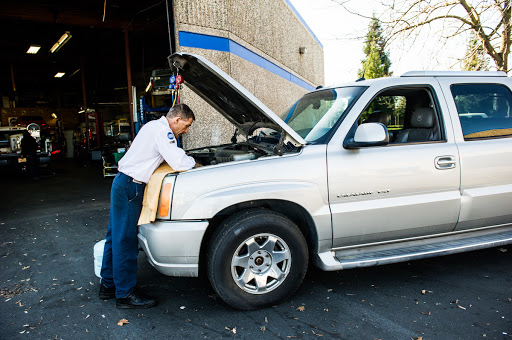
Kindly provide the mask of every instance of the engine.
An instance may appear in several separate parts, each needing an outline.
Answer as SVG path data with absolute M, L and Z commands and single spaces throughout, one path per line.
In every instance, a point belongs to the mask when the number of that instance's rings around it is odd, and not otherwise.
M 191 151 L 190 154 L 197 162 L 203 165 L 211 165 L 229 162 L 237 161 L 252 160 L 257 158 L 261 156 L 263 152 L 257 152 L 256 150 L 252 150 L 248 149 L 244 150 L 246 148 L 239 149 L 241 145 L 233 145 L 229 146 L 223 146 L 212 148 L 206 148 L 204 149 Z

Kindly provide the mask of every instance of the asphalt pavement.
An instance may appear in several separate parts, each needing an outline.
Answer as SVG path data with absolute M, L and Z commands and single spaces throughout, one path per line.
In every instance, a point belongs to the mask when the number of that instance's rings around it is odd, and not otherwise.
M 19 173 L 0 172 L 0 339 L 215 339 L 219 338 L 266 339 L 512 339 L 512 246 L 501 247 L 455 255 L 383 266 L 335 272 L 323 272 L 311 266 L 299 291 L 289 300 L 279 305 L 255 311 L 243 312 L 228 307 L 217 297 L 204 279 L 167 277 L 157 272 L 148 262 L 143 252 L 139 258 L 139 285 L 142 291 L 159 299 L 159 306 L 143 310 L 117 310 L 114 300 L 104 301 L 98 298 L 99 279 L 94 275 L 93 258 L 93 245 L 105 237 L 109 213 L 109 194 L 112 178 L 103 178 L 99 163 L 80 168 L 72 161 L 54 162 L 55 175 L 44 173 L 39 181 L 33 181 Z

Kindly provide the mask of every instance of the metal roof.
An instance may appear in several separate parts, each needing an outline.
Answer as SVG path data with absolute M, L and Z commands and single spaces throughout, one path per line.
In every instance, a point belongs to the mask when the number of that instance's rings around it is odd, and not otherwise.
M 401 77 L 507 77 L 506 73 L 502 71 L 410 71 L 401 75 Z

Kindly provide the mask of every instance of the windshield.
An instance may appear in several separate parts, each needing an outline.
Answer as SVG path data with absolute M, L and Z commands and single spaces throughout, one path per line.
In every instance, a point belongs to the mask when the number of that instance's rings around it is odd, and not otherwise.
M 322 142 L 327 135 L 357 98 L 363 93 L 366 87 L 345 87 L 343 88 L 329 89 L 317 91 L 307 94 L 283 113 L 280 117 L 293 129 L 308 142 Z

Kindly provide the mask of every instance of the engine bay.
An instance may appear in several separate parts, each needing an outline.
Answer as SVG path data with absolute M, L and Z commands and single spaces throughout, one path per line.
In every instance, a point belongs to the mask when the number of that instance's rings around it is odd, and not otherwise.
M 258 159 L 258 158 L 267 156 L 280 155 L 291 152 L 297 152 L 301 149 L 290 143 L 282 145 L 280 138 L 264 136 L 258 136 L 256 137 L 250 137 L 247 141 L 235 143 L 190 150 L 187 153 L 194 158 L 196 162 L 204 166 L 209 165 L 213 165 L 223 163 Z

